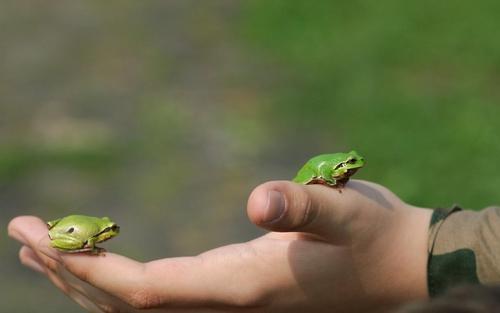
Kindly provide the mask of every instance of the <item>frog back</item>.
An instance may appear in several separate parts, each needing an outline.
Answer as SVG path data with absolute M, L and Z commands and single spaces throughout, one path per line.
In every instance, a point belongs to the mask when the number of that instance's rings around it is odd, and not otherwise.
M 322 176 L 321 172 L 324 167 L 328 167 L 332 168 L 338 163 L 343 161 L 345 157 L 343 153 L 336 153 L 334 154 L 324 154 L 316 156 L 307 161 L 304 165 L 298 172 L 296 176 L 293 180 L 294 182 L 306 184 L 312 181 L 316 178 Z
M 54 224 L 50 227 L 49 231 L 52 235 L 69 233 L 76 237 L 84 238 L 85 237 L 92 237 L 100 231 L 99 223 L 98 225 L 99 219 L 97 218 L 80 215 L 71 215 L 60 219 Z

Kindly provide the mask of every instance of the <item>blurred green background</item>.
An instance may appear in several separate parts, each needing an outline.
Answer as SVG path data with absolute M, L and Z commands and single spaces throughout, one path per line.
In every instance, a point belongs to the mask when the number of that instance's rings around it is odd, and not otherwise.
M 499 202 L 500 167 L 495 164 L 500 155 L 500 122 L 500 40 L 498 36 L 500 2 L 484 0 L 471 2 L 436 1 L 199 1 L 4 1 L 0 6 L 0 221 L 3 230 L 12 217 L 27 213 L 50 219 L 76 212 L 113 217 L 122 226 L 122 235 L 107 245 L 113 251 L 144 261 L 168 256 L 191 255 L 224 244 L 248 240 L 263 233 L 246 220 L 246 198 L 254 187 L 265 180 L 289 179 L 310 155 L 356 148 L 369 162 L 356 176 L 386 185 L 406 201 L 418 206 L 446 207 L 456 203 L 475 209 Z M 78 311 L 77 307 L 45 279 L 20 265 L 17 258 L 18 244 L 7 238 L 5 230 L 0 239 L 0 294 L 1 312 L 41 312 Z

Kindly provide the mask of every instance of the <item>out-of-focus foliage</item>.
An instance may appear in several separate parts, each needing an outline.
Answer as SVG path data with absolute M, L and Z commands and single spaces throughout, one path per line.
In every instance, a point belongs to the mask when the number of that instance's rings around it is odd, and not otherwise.
M 274 93 L 275 104 L 270 110 L 279 118 L 277 122 L 284 133 L 289 133 L 290 125 L 294 125 L 294 131 L 316 139 L 315 151 L 324 151 L 329 145 L 355 147 L 365 154 L 368 162 L 364 177 L 385 184 L 411 203 L 429 206 L 446 206 L 455 201 L 476 209 L 497 200 L 500 170 L 495 164 L 500 155 L 500 123 L 496 122 L 500 114 L 500 95 L 498 87 L 500 76 L 500 41 L 495 34 L 500 22 L 495 15 L 500 8 L 500 3 L 493 1 L 481 1 L 470 3 L 420 1 L 416 2 L 384 1 L 351 1 L 344 3 L 329 1 L 292 1 L 253 2 L 248 6 L 251 13 L 245 31 L 246 36 L 261 48 L 262 53 L 272 55 L 283 74 Z
M 472 209 L 499 202 L 500 168 L 494 164 L 500 155 L 499 124 L 500 41 L 496 35 L 500 22 L 496 16 L 500 3 L 484 0 L 473 2 L 330 1 L 126 1 L 114 2 L 7 1 L 0 4 L 0 220 L 2 227 L 15 215 L 32 214 L 49 219 L 75 212 L 110 216 L 121 224 L 122 234 L 108 246 L 112 250 L 140 260 L 197 253 L 215 246 L 256 237 L 260 232 L 246 221 L 245 200 L 254 186 L 265 180 L 291 178 L 302 163 L 315 154 L 356 148 L 369 162 L 356 176 L 386 185 L 411 204 L 433 207 L 459 203 Z M 2 310 L 16 312 L 44 312 L 75 311 L 75 307 L 45 280 L 18 265 L 16 243 L 0 236 Z

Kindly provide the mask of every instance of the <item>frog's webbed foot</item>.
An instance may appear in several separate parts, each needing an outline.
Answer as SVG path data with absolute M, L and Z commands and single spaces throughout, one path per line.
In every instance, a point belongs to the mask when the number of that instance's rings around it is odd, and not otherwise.
M 91 254 L 96 255 L 100 255 L 100 254 L 105 252 L 108 251 L 104 248 L 95 246 L 91 251 Z
M 343 178 L 345 179 L 340 179 L 336 181 L 335 185 L 333 186 L 332 187 L 338 190 L 339 193 L 342 193 L 342 189 L 344 188 L 347 183 L 349 179 L 350 178 Z
M 95 245 L 96 243 L 96 242 L 95 238 L 92 238 L 88 240 L 85 246 L 86 250 L 87 248 L 89 252 L 94 255 L 98 255 L 107 251 L 103 248 L 99 247 Z
M 342 193 L 342 189 L 344 186 L 345 185 L 338 182 L 336 183 L 324 183 L 324 185 L 325 185 L 332 188 L 336 190 L 340 193 Z

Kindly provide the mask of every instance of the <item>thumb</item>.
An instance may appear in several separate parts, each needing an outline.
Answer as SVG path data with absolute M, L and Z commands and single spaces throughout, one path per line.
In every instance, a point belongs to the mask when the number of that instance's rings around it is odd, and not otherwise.
M 305 232 L 318 235 L 328 241 L 337 244 L 347 244 L 351 242 L 353 231 L 365 221 L 375 212 L 370 213 L 359 200 L 359 193 L 347 185 L 340 194 L 337 190 L 321 185 L 302 185 L 286 181 L 271 181 L 263 184 L 255 188 L 249 198 L 247 206 L 247 213 L 251 221 L 259 226 L 272 231 L 287 232 L 292 231 Z

